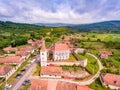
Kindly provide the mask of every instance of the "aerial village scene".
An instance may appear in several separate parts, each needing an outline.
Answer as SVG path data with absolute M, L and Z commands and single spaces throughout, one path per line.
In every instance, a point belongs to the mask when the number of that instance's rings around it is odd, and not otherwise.
M 70 0 L 50 0 L 52 1 L 44 0 L 32 0 L 28 1 L 24 0 L 18 1 L 0 0 L 0 90 L 120 90 L 120 16 L 120 1 L 116 0 L 116 2 L 113 0 L 91 0 L 92 2 L 85 0 Z M 90 17 L 91 14 L 93 14 L 94 18 Z M 98 2 L 100 5 L 96 6 Z M 104 11 L 104 15 L 102 15 Z M 11 7 L 14 6 L 15 8 Z

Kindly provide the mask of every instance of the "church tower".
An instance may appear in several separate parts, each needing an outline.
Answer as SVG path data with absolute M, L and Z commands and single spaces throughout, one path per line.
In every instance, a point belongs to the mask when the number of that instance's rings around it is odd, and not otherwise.
M 42 44 L 40 52 L 40 60 L 41 66 L 47 66 L 47 50 L 45 46 L 45 40 L 43 38 L 42 43 Z

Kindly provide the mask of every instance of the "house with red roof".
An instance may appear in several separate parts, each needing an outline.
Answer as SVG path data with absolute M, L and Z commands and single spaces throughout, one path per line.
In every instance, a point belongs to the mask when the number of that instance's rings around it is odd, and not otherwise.
M 43 66 L 42 65 L 41 70 L 40 76 L 43 77 L 57 78 L 61 78 L 62 74 L 63 70 L 62 72 L 62 67 L 50 66 Z
M 32 53 L 34 52 L 34 48 L 31 46 L 23 46 L 25 47 L 21 47 L 19 50 L 19 51 L 23 51 L 27 52 Z
M 112 52 L 102 51 L 101 51 L 97 54 L 101 57 L 100 58 L 108 59 L 108 57 L 113 55 Z
M 70 50 L 67 44 L 63 43 L 55 43 L 53 47 L 53 60 L 57 61 L 58 60 L 64 60 L 69 59 L 70 54 Z
M 11 66 L 0 66 L 0 78 L 4 78 L 7 79 L 15 72 L 15 68 Z
M 26 46 L 19 48 L 19 51 L 16 51 L 15 55 L 16 53 L 16 56 L 19 56 L 23 58 L 21 59 L 25 59 L 29 58 L 30 54 L 33 53 L 34 53 L 34 48 L 31 46 Z
M 8 57 L 0 58 L 0 63 L 11 64 L 19 64 L 23 61 L 22 60 L 20 56 L 6 56 Z
M 17 51 L 17 48 L 14 48 L 10 46 L 9 47 L 3 48 L 3 52 L 4 51 L 8 53 L 10 53 L 12 51 Z
M 37 79 L 32 79 L 31 81 L 31 85 L 30 90 L 92 90 L 88 87 L 83 85 L 79 85 L 67 82 L 65 82 L 57 80 L 51 80 Z
M 101 74 L 100 78 L 102 85 L 106 86 L 112 89 L 120 90 L 120 75 L 112 74 L 108 73 L 105 73 Z
M 33 46 L 37 46 L 40 47 L 42 43 L 42 41 L 40 40 L 32 39 L 34 40 L 31 39 L 27 41 L 27 43 Z
M 30 54 L 28 52 L 24 51 L 17 51 L 16 54 L 16 56 L 19 56 L 23 59 L 29 58 Z

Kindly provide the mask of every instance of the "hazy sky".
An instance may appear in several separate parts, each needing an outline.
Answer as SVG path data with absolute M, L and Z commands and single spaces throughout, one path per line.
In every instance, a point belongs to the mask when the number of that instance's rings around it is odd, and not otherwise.
M 120 0 L 0 0 L 0 20 L 5 21 L 11 21 L 25 23 L 35 23 L 39 22 L 43 23 L 59 23 L 57 22 L 66 23 L 87 23 L 96 22 L 110 20 L 120 20 Z

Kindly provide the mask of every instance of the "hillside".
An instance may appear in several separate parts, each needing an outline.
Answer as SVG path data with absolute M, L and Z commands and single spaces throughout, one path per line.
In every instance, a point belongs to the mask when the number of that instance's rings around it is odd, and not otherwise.
M 62 27 L 63 29 L 64 30 L 71 30 L 69 31 L 77 30 L 83 32 L 103 32 L 120 33 L 120 21 L 108 21 L 96 23 L 88 24 L 78 24 L 74 25 L 76 24 L 72 24 L 56 23 L 51 24 L 49 23 L 41 23 L 31 24 L 15 23 L 7 21 L 6 22 L 0 21 L 0 30 L 5 30 L 10 31 L 8 30 L 16 31 L 17 33 L 18 29 L 20 31 L 24 31 L 39 30 L 37 31 L 42 30 L 43 33 L 44 30 L 47 31 L 45 30 L 50 31 L 52 26 L 52 28 L 56 28 L 55 30 L 59 29 L 57 30 L 59 30 L 60 27 L 62 31 Z
M 70 26 L 74 24 L 72 24 L 60 23 L 35 23 L 35 25 L 41 26 L 54 27 L 66 26 Z
M 114 32 L 120 32 L 120 21 L 106 21 L 104 22 L 95 23 L 89 24 L 83 24 L 77 25 L 69 26 L 69 28 L 77 29 L 79 31 L 96 31 L 109 32 L 109 31 Z
M 18 23 L 14 23 L 9 21 L 5 21 L 4 23 L 4 21 L 0 21 L 0 30 L 14 30 L 14 31 L 18 30 L 16 31 L 21 30 L 37 30 L 43 28 L 41 27 L 36 25 L 28 24 Z

